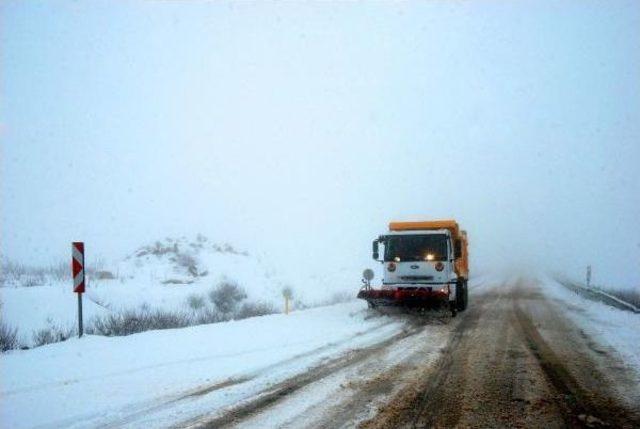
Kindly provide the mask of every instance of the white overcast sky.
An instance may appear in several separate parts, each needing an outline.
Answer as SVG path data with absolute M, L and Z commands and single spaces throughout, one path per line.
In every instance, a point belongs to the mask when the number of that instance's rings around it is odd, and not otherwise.
M 554 268 L 576 276 L 591 262 L 596 282 L 640 287 L 640 3 L 636 1 L 495 1 L 464 1 L 311 3 L 126 1 L 120 2 L 4 1 L 0 4 L 2 191 L 2 258 L 37 264 L 69 258 L 69 241 L 84 240 L 91 254 L 114 260 L 156 238 L 201 232 L 216 240 L 227 240 L 249 250 L 263 250 L 308 270 L 330 270 L 338 264 L 370 265 L 370 244 L 391 219 L 456 217 L 470 233 L 473 269 L 477 272 L 493 268 Z

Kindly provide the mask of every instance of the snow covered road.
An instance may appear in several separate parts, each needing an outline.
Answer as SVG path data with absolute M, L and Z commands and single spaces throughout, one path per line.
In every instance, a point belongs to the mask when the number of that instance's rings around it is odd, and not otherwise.
M 640 348 L 639 315 L 584 300 L 551 280 L 515 279 L 472 283 L 470 308 L 455 319 L 379 315 L 357 302 L 232 322 L 109 338 L 92 336 L 24 351 L 11 352 L 0 357 L 1 396 L 0 421 L 1 427 L 127 427 L 252 428 L 275 427 L 436 427 L 488 425 L 563 427 L 567 425 L 632 427 L 640 421 Z
M 167 426 L 221 408 L 236 404 L 274 384 L 351 350 L 376 344 L 403 333 L 407 322 L 388 317 L 370 314 L 361 301 L 293 313 L 289 316 L 275 315 L 175 330 L 154 331 L 123 337 L 110 338 L 90 336 L 25 351 L 16 351 L 3 355 L 0 362 L 0 377 L 2 381 L 0 420 L 2 426 L 15 428 L 41 426 L 45 427 L 148 426 Z
M 519 278 L 510 281 L 488 284 L 481 290 L 476 290 L 472 304 L 455 329 L 446 350 L 436 364 L 424 367 L 419 377 L 390 399 L 386 407 L 372 419 L 362 424 L 362 428 L 509 427 L 562 428 L 567 427 L 612 427 L 631 428 L 640 426 L 640 386 L 635 361 L 627 359 L 625 353 L 589 334 L 589 325 L 600 323 L 596 319 L 578 320 L 566 315 L 575 311 L 589 314 L 589 304 L 564 293 L 556 282 Z M 615 318 L 609 317 L 611 322 L 606 329 L 612 337 L 626 336 L 630 347 L 638 347 L 638 318 L 633 326 L 615 325 Z

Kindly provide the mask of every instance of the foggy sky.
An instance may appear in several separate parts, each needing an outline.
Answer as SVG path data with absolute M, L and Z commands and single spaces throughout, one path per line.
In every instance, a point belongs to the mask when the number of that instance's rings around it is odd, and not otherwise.
M 310 270 L 329 270 L 338 265 L 370 267 L 370 243 L 391 220 L 455 217 L 470 234 L 472 273 L 498 269 L 539 271 L 553 269 L 580 277 L 587 263 L 593 264 L 595 282 L 640 287 L 640 6 L 637 1 L 579 1 L 551 2 L 452 2 L 366 3 L 80 2 L 3 2 L 1 31 L 2 257 L 43 264 L 69 257 L 69 241 L 83 239 L 92 255 L 114 260 L 157 238 L 202 232 L 218 242 L 227 240 L 251 251 L 263 249 L 286 263 Z

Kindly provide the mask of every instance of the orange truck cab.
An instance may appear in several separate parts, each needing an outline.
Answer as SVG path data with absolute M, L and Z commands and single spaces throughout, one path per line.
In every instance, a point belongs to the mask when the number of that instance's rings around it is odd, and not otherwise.
M 369 283 L 359 292 L 358 297 L 367 300 L 369 307 L 388 306 L 416 307 L 420 308 L 447 307 L 453 316 L 467 308 L 468 302 L 468 241 L 466 231 L 461 230 L 455 220 L 435 220 L 415 222 L 390 222 L 388 232 L 373 241 L 373 258 L 383 265 L 384 273 L 380 290 L 372 288 Z M 382 244 L 383 250 L 379 251 Z

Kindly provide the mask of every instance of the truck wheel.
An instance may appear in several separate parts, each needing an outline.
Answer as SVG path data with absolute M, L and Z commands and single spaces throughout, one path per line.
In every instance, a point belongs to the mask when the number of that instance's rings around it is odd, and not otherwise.
M 464 282 L 464 309 L 466 310 L 468 306 L 469 301 L 468 282 L 466 279 Z
M 456 300 L 455 298 L 457 312 L 458 311 L 464 311 L 466 307 L 465 299 L 465 285 L 464 281 L 458 281 L 456 284 Z
M 376 305 L 370 301 L 367 301 L 368 307 L 369 308 L 374 309 L 372 308 L 376 308 Z
M 457 301 L 454 301 L 450 302 L 450 307 L 451 315 L 452 317 L 456 317 L 457 313 Z
M 460 282 L 460 288 L 461 288 L 460 292 L 458 310 L 461 311 L 465 311 L 468 305 L 468 288 L 467 281 L 464 281 Z

